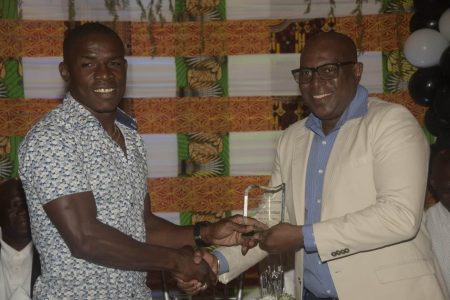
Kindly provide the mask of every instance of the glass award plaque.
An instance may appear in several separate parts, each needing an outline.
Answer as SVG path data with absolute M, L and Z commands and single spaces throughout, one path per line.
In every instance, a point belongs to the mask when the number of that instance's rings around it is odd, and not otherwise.
M 247 187 L 244 192 L 244 202 L 243 215 L 254 218 L 270 227 L 284 221 L 285 205 L 285 184 L 283 183 L 279 185 L 272 187 L 263 186 L 254 184 Z
M 254 218 L 270 227 L 271 227 L 284 221 L 285 207 L 285 183 L 272 187 L 257 185 L 249 185 L 244 192 L 244 204 L 243 215 Z M 259 263 L 259 271 L 260 291 L 261 295 L 260 300 L 271 300 L 269 299 L 280 300 L 285 296 L 284 291 L 284 279 L 283 254 L 269 254 L 264 260 Z

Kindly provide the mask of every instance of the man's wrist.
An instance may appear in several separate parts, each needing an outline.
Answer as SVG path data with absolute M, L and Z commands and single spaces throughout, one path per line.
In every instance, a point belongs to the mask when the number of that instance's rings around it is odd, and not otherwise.
M 206 235 L 205 230 L 211 223 L 206 221 L 202 221 L 194 224 L 193 233 L 193 238 L 195 243 L 197 247 L 206 247 L 210 246 L 210 242 L 206 238 L 205 240 Z

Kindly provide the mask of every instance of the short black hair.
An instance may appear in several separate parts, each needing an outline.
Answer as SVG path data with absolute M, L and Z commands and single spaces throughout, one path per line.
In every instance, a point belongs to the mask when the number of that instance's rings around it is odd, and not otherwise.
M 114 30 L 107 26 L 103 24 L 96 22 L 88 22 L 90 23 L 85 23 L 72 29 L 68 31 L 64 39 L 63 46 L 63 57 L 66 61 L 73 46 L 74 44 L 79 38 L 92 34 L 103 34 L 110 35 L 114 37 L 119 41 L 123 49 L 124 47 L 123 42 L 119 36 Z
M 25 194 L 23 189 L 21 180 L 18 178 L 11 178 L 4 181 L 0 182 L 0 213 L 0 224 L 3 224 L 2 216 L 5 211 L 5 207 L 10 205 L 10 201 L 12 200 L 12 197 L 18 194 L 19 195 L 24 199 L 25 199 Z

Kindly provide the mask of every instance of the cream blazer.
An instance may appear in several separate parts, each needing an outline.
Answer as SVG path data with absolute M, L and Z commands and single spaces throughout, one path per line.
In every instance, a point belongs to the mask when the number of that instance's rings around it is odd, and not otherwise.
M 429 238 L 422 223 L 428 164 L 429 146 L 417 121 L 405 107 L 369 97 L 368 114 L 360 118 L 349 120 L 341 128 L 329 158 L 325 174 L 321 214 L 321 222 L 314 224 L 313 229 L 318 250 L 322 262 L 327 262 L 340 300 L 439 300 L 450 299 L 443 288 L 442 276 L 436 267 Z M 305 120 L 301 120 L 286 129 L 279 140 L 270 185 L 274 186 L 286 182 L 286 215 L 290 224 L 304 225 L 304 211 L 305 177 L 310 147 L 314 134 L 305 127 Z M 240 254 L 240 247 L 219 248 L 229 263 L 229 272 L 220 276 L 221 282 L 226 283 L 262 259 L 267 254 L 256 246 L 245 257 Z M 295 273 L 296 299 L 300 299 L 303 286 L 303 249 L 295 254 Z

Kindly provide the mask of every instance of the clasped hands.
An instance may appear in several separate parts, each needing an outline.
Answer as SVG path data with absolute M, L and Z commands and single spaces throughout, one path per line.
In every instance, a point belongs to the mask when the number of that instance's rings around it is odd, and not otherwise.
M 230 246 L 241 245 L 241 251 L 244 255 L 251 248 L 257 245 L 257 241 L 253 235 L 245 235 L 249 233 L 260 231 L 267 229 L 266 225 L 252 218 L 248 218 L 241 215 L 234 216 L 222 219 L 215 223 L 210 224 L 201 228 L 201 238 L 208 244 L 220 246 Z M 207 286 L 216 283 L 218 270 L 214 266 L 211 260 L 203 259 L 201 250 L 194 251 L 192 247 L 184 247 L 178 250 L 182 256 L 177 263 L 177 271 L 171 274 L 178 282 L 191 282 L 192 290 L 199 291 L 207 288 Z
M 303 237 L 301 233 L 301 226 L 297 226 L 286 223 L 282 223 L 269 228 L 264 224 L 254 219 L 238 215 L 232 217 L 223 219 L 216 223 L 210 225 L 206 237 L 206 241 L 212 244 L 220 246 L 230 246 L 241 245 L 241 252 L 244 255 L 252 248 L 259 244 L 260 248 L 270 253 L 280 253 L 292 250 L 298 250 L 303 247 Z M 179 288 L 189 294 L 195 294 L 206 289 L 209 285 L 217 283 L 219 268 L 219 263 L 217 258 L 207 250 L 203 249 L 198 249 L 195 251 L 191 250 L 194 265 L 198 267 L 207 265 L 208 273 L 201 279 L 195 276 L 190 278 L 181 273 L 173 274 Z

